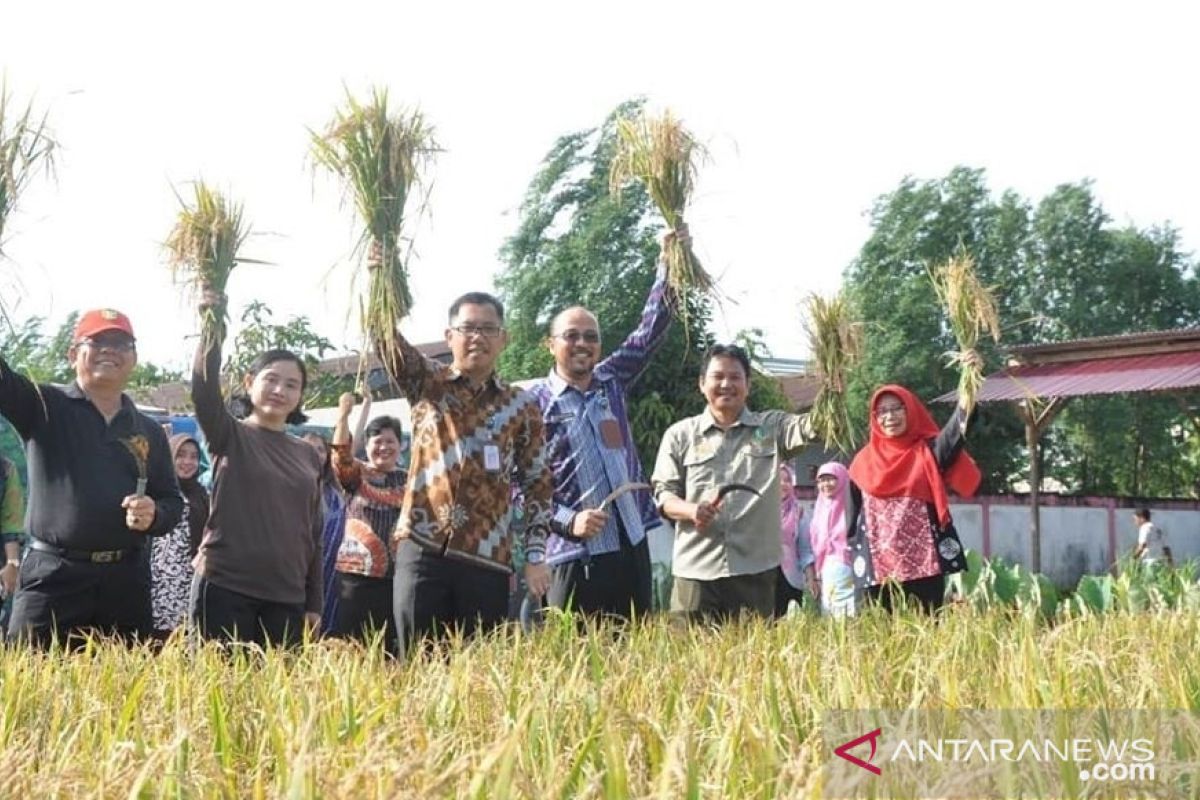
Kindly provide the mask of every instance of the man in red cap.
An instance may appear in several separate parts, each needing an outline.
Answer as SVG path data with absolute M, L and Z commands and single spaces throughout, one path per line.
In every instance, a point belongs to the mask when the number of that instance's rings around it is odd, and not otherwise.
M 136 362 L 136 341 L 128 317 L 112 309 L 96 309 L 81 315 L 67 353 L 77 380 L 67 387 L 37 385 L 16 372 L 0 356 L 0 413 L 10 421 L 27 445 L 29 485 L 28 527 L 29 551 L 21 566 L 8 633 L 9 639 L 28 638 L 43 645 L 56 635 L 63 639 L 79 629 L 95 629 L 137 639 L 151 628 L 148 560 L 144 556 L 146 537 L 167 533 L 179 522 L 183 505 L 165 435 L 157 422 L 139 412 L 124 390 Z

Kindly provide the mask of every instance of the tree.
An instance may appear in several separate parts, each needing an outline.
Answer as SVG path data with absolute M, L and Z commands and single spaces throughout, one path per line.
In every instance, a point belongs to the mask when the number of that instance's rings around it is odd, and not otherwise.
M 0 339 L 0 350 L 11 365 L 37 383 L 67 384 L 75 380 L 75 373 L 66 356 L 73 340 L 74 330 L 80 314 L 73 311 L 51 335 L 44 333 L 45 321 L 43 317 L 34 316 L 11 328 L 6 336 Z M 127 390 L 132 396 L 143 389 L 156 387 L 164 383 L 181 380 L 182 372 L 140 360 L 131 373 Z
M 320 360 L 336 347 L 332 342 L 315 331 L 306 316 L 292 316 L 283 324 L 273 323 L 273 312 L 263 301 L 253 301 L 244 308 L 240 317 L 241 325 L 226 359 L 223 370 L 229 381 L 240 380 L 249 370 L 251 364 L 260 354 L 272 349 L 288 350 L 298 355 L 305 363 L 308 375 L 308 385 L 305 395 L 305 405 L 315 407 L 335 405 L 341 393 L 353 389 L 353 378 L 324 373 L 317 368 Z
M 618 203 L 609 195 L 608 176 L 615 145 L 615 120 L 638 111 L 643 101 L 635 100 L 619 105 L 599 127 L 564 135 L 553 145 L 531 183 L 521 207 L 518 228 L 500 250 L 505 266 L 496 281 L 505 304 L 509 342 L 498 369 L 509 380 L 546 375 L 554 362 L 544 342 L 550 322 L 559 311 L 575 304 L 589 307 L 601 323 L 605 356 L 636 326 L 654 277 L 662 226 L 641 186 L 631 186 Z M 705 297 L 688 297 L 688 330 L 676 322 L 645 373 L 631 389 L 629 410 L 634 437 L 644 464 L 652 464 L 664 428 L 676 420 L 698 412 L 704 405 L 696 384 L 700 358 L 713 339 L 708 327 L 712 312 Z M 772 380 L 755 380 L 751 403 L 762 401 L 778 406 L 782 393 L 770 394 Z
M 983 171 L 959 167 L 940 180 L 918 182 L 910 178 L 876 202 L 871 211 L 872 234 L 844 276 L 866 328 L 866 359 L 853 384 L 854 418 L 866 420 L 866 401 L 872 388 L 884 382 L 901 382 L 928 399 L 953 389 L 956 375 L 944 366 L 943 353 L 955 348 L 924 272 L 927 266 L 941 261 L 962 245 L 974 255 L 983 281 L 996 285 L 1005 340 L 999 349 L 987 344 L 983 353 L 990 368 L 1000 368 L 1005 346 L 1193 325 L 1200 321 L 1200 294 L 1194 266 L 1180 250 L 1177 232 L 1169 228 L 1114 228 L 1086 182 L 1060 186 L 1035 206 L 1010 191 L 995 199 L 987 187 Z M 1135 395 L 1072 400 L 1044 440 L 1048 471 L 1074 491 L 1137 494 L 1178 494 L 1188 487 L 1185 464 L 1175 454 L 1181 415 L 1173 400 Z M 1022 424 L 1008 405 L 983 407 L 968 442 L 985 475 L 983 491 L 1001 491 L 1027 472 Z M 950 408 L 932 409 L 945 416 Z

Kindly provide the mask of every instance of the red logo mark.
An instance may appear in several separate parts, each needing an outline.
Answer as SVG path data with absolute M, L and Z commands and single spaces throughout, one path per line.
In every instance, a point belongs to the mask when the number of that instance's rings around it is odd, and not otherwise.
M 869 763 L 875 757 L 877 750 L 877 740 L 881 733 L 881 728 L 877 728 L 834 749 L 834 754 L 876 775 L 881 775 L 881 768 Z M 850 750 L 867 741 L 871 744 L 870 757 L 865 761 L 850 753 Z

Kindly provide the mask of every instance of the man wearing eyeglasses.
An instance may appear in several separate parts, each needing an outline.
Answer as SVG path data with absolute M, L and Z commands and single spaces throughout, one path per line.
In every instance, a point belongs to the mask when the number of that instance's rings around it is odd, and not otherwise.
M 148 561 L 144 556 L 146 537 L 164 534 L 176 526 L 184 509 L 165 435 L 157 422 L 139 412 L 124 390 L 137 359 L 133 328 L 125 315 L 107 308 L 85 312 L 79 319 L 67 355 L 76 372 L 76 381 L 65 388 L 31 382 L 0 359 L 0 410 L 26 443 L 29 481 L 28 529 L 29 551 L 21 567 L 7 636 L 43 644 L 88 628 L 137 640 L 150 632 L 151 616 Z
M 415 641 L 453 628 L 472 633 L 489 630 L 506 619 L 514 537 L 521 532 L 527 561 L 524 574 L 529 590 L 540 597 L 551 582 L 543 557 L 553 488 L 545 461 L 543 423 L 536 403 L 529 393 L 501 382 L 494 367 L 506 341 L 501 302 L 487 293 L 464 294 L 451 307 L 445 336 L 454 358 L 450 367 L 428 360 L 397 332 L 392 349 L 377 342 L 378 352 L 399 355 L 387 366 L 411 405 L 413 433 L 408 482 L 396 533 L 393 603 L 400 653 L 405 654 Z M 523 503 L 522 526 L 517 527 L 511 497 L 514 484 Z
M 623 486 L 647 481 L 633 440 L 627 411 L 629 386 L 641 375 L 666 336 L 676 298 L 667 285 L 665 268 L 660 265 L 637 328 L 602 361 L 601 326 L 591 311 L 579 306 L 565 309 L 552 320 L 547 343 L 556 363 L 547 376 L 530 388 L 538 400 L 545 421 L 550 465 L 555 479 L 554 507 L 546 556 L 553 572 L 548 601 L 557 607 L 627 618 L 648 613 L 651 606 L 651 565 L 646 531 L 661 521 L 649 490 L 635 490 L 618 495 L 603 508 L 605 498 Z M 688 237 L 685 228 L 678 235 Z

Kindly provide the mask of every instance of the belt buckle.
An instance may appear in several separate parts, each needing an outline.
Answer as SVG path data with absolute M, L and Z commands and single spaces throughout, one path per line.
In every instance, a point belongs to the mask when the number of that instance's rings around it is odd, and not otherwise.
M 121 555 L 121 551 L 98 551 L 91 553 L 90 560 L 94 563 L 112 563 L 117 561 Z

